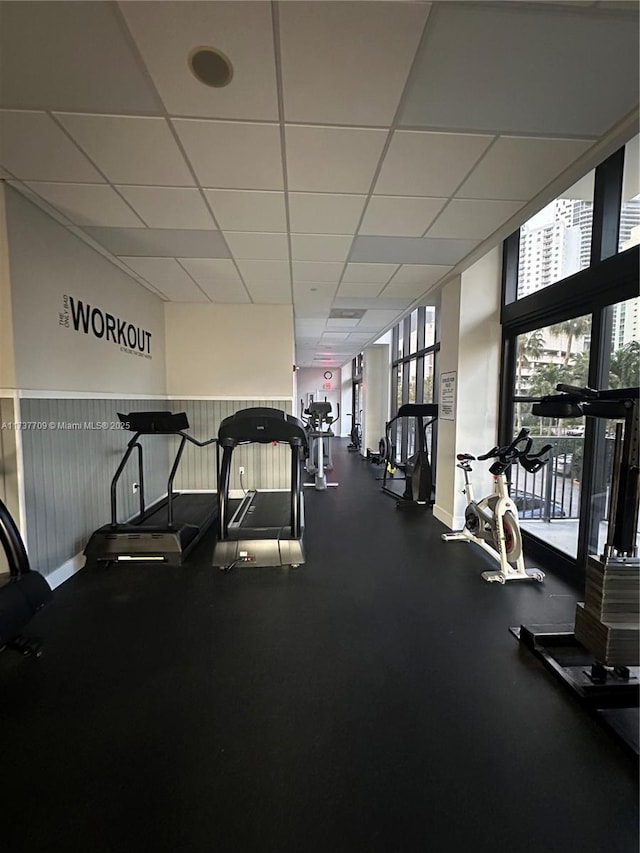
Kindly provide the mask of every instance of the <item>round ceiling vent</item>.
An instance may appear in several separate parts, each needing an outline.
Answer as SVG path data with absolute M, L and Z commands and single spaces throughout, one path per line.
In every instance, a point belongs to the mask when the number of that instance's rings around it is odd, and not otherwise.
M 210 87 L 220 88 L 229 84 L 233 76 L 233 68 L 230 61 L 222 52 L 210 47 L 198 47 L 190 52 L 188 63 L 191 70 L 198 81 Z

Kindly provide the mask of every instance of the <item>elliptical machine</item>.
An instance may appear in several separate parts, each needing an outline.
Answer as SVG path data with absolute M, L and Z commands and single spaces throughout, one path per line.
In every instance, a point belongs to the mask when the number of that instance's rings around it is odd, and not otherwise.
M 323 491 L 330 487 L 336 487 L 340 484 L 335 482 L 327 483 L 326 471 L 333 471 L 331 443 L 334 434 L 331 429 L 331 425 L 339 416 L 339 411 L 336 419 L 331 414 L 332 409 L 331 402 L 325 401 L 311 401 L 306 409 L 302 408 L 302 418 L 306 429 L 309 447 L 309 453 L 305 465 L 305 469 L 308 474 L 314 475 L 314 482 L 302 484 L 306 487 L 312 487 L 318 491 Z M 325 447 L 326 449 L 326 462 L 325 459 Z
M 494 447 L 487 453 L 476 457 L 465 453 L 457 455 L 458 467 L 464 472 L 465 486 L 463 492 L 466 496 L 465 525 L 461 531 L 442 534 L 443 541 L 470 541 L 478 545 L 501 565 L 499 570 L 482 572 L 483 579 L 489 582 L 505 583 L 512 580 L 535 580 L 541 582 L 544 578 L 544 572 L 536 568 L 525 569 L 517 507 L 509 496 L 506 472 L 512 464 L 519 463 L 528 473 L 535 473 L 548 463 L 550 456 L 545 456 L 551 449 L 551 445 L 546 445 L 536 454 L 531 453 L 532 441 L 529 437 L 529 429 L 523 428 L 511 444 L 503 447 Z M 469 475 L 472 471 L 470 462 L 476 460 L 496 459 L 489 469 L 493 476 L 494 488 L 492 493 L 478 501 L 474 499 L 472 483 Z

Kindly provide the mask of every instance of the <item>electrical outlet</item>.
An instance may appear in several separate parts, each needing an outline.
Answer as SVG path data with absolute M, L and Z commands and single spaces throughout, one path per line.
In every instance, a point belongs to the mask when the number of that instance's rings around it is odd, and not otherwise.
M 139 484 L 137 483 L 133 483 L 132 486 L 132 493 L 134 494 L 138 493 L 139 489 Z
M 242 476 L 244 475 L 245 471 L 244 466 L 240 466 L 239 469 L 239 475 Z

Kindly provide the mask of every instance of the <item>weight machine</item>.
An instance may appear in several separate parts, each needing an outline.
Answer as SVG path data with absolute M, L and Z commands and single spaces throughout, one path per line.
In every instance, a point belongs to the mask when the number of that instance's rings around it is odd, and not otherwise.
M 640 564 L 637 547 L 637 534 L 640 486 L 640 413 L 638 388 L 598 390 L 559 384 L 556 389 L 560 394 L 539 398 L 531 408 L 534 415 L 557 418 L 581 417 L 616 420 L 606 542 L 601 554 L 588 556 L 584 602 L 578 602 L 574 625 L 524 625 L 511 629 L 513 634 L 543 662 L 545 666 L 578 696 L 589 710 L 606 725 L 637 755 L 639 750 L 638 717 L 640 668 L 639 587 Z

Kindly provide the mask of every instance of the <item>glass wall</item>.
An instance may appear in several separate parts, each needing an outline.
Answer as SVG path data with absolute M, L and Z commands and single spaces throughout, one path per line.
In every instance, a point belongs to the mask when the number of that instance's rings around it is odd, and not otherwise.
M 624 251 L 640 243 L 640 136 L 637 136 L 625 146 L 624 169 L 620 216 L 619 251 Z
M 514 403 L 514 435 L 523 427 L 529 428 L 537 446 L 552 445 L 551 462 L 535 476 L 529 475 L 519 466 L 513 469 L 514 482 L 512 494 L 521 515 L 523 529 L 537 530 L 535 521 L 546 521 L 546 539 L 573 558 L 577 557 L 577 523 L 549 524 L 553 521 L 576 521 L 579 517 L 585 419 L 556 419 L 540 418 L 531 414 L 531 403 L 518 401 L 519 397 L 530 398 L 553 394 L 559 382 L 582 387 L 587 386 L 591 331 L 591 315 L 585 315 L 516 336 L 516 366 L 513 391 Z
M 589 266 L 593 216 L 594 180 L 595 173 L 591 172 L 524 224 L 520 230 L 518 271 L 517 298 L 522 298 L 533 292 L 547 287 Z
M 435 306 L 427 306 L 416 309 L 394 328 L 392 335 L 392 351 L 395 355 L 391 369 L 392 385 L 391 397 L 392 403 L 392 410 L 389 417 L 394 417 L 401 406 L 406 403 L 427 403 L 434 402 L 434 377 L 437 353 L 440 347 L 437 341 L 437 314 Z M 410 419 L 403 419 L 396 422 L 394 434 L 392 440 L 396 449 L 395 455 L 397 460 L 404 460 L 415 451 L 415 422 Z M 433 465 L 433 456 L 431 448 L 435 441 L 434 431 L 430 427 L 427 433 L 427 443 Z M 404 350 L 400 345 L 404 341 Z
M 554 419 L 533 417 L 531 407 L 536 398 L 555 393 L 558 383 L 602 389 L 638 386 L 640 347 L 638 321 L 638 229 L 640 223 L 637 138 L 618 151 L 541 213 L 556 217 L 534 229 L 536 216 L 504 242 L 502 318 L 504 345 L 500 439 L 508 442 L 523 425 L 531 430 L 535 448 L 551 443 L 551 462 L 535 475 L 527 474 L 518 466 L 512 470 L 512 494 L 519 508 L 526 541 L 574 572 L 585 565 L 587 555 L 601 551 L 605 542 L 615 423 L 595 418 Z

